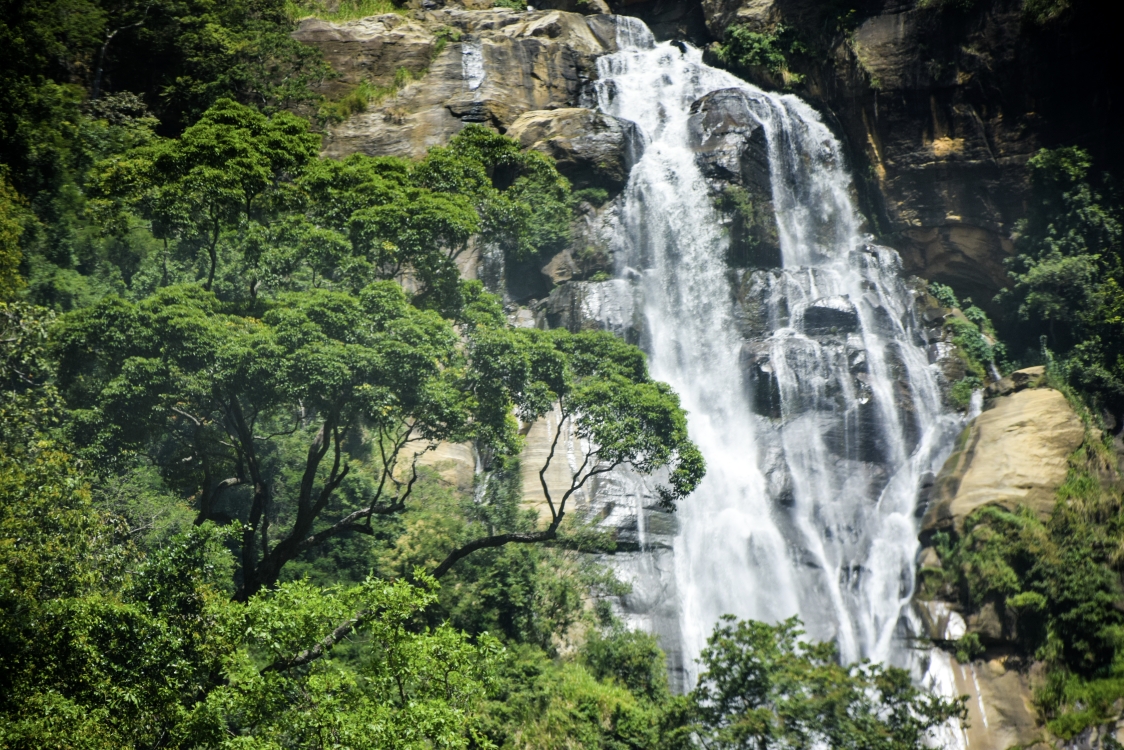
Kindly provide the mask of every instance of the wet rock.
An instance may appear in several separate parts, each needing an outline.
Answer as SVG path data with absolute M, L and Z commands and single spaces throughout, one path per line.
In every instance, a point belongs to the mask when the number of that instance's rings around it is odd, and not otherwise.
M 506 135 L 520 142 L 522 147 L 538 151 L 555 159 L 559 171 L 573 183 L 574 188 L 602 187 L 612 191 L 619 191 L 627 181 L 631 167 L 638 159 L 642 151 L 641 138 L 636 124 L 584 108 L 566 108 L 551 110 L 539 110 L 522 113 L 512 124 Z
M 833 296 L 813 301 L 804 312 L 803 321 L 804 332 L 809 335 L 820 335 L 832 333 L 852 333 L 857 331 L 859 326 L 858 315 L 854 305 L 847 296 Z
M 710 93 L 691 104 L 689 124 L 691 143 L 696 152 L 700 168 L 706 177 L 758 189 L 763 195 L 771 195 L 771 187 L 767 143 L 764 130 L 751 111 L 751 103 L 746 93 L 738 89 L 724 89 Z
M 965 429 L 937 478 L 933 494 L 933 503 L 922 524 L 922 539 L 930 538 L 937 531 L 962 532 L 966 516 L 984 505 L 997 505 L 1012 511 L 1018 504 L 1026 505 L 1045 519 L 1052 512 L 1055 502 L 1055 492 L 1067 476 L 1069 456 L 1084 440 L 1084 427 L 1061 393 L 1048 387 L 1021 391 L 987 401 L 987 409 Z
M 953 676 L 955 695 L 967 695 L 968 723 L 966 731 L 967 747 L 979 750 L 1006 750 L 1013 747 L 1046 749 L 1053 746 L 1043 743 L 1044 733 L 1037 723 L 1031 685 L 1036 683 L 1032 670 L 1027 670 L 1014 660 L 1006 657 L 977 661 L 961 665 L 954 657 L 947 657 L 950 663 L 948 672 Z
M 782 415 L 781 408 L 781 394 L 779 384 L 770 357 L 770 348 L 767 342 L 745 342 L 741 354 L 742 365 L 748 381 L 754 412 L 769 419 L 780 419 Z
M 964 636 L 967 631 L 967 626 L 961 614 L 945 602 L 940 600 L 918 601 L 913 605 L 920 616 L 925 636 L 936 642 L 952 642 Z
M 546 329 L 563 328 L 575 333 L 585 330 L 610 330 L 631 343 L 639 341 L 639 325 L 633 305 L 633 298 L 627 281 L 617 279 L 603 282 L 572 282 L 556 287 L 547 298 L 532 306 L 538 327 Z

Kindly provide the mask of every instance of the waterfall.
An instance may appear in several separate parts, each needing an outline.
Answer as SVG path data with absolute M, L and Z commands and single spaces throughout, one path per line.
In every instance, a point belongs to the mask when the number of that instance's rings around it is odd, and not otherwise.
M 694 662 L 722 614 L 773 622 L 799 614 L 811 638 L 836 641 L 845 661 L 866 658 L 909 665 L 909 602 L 913 593 L 918 530 L 917 494 L 923 476 L 938 469 L 962 420 L 942 407 L 938 372 L 929 359 L 896 253 L 864 239 L 840 145 L 815 111 L 795 96 L 771 94 L 703 63 L 700 50 L 658 43 L 636 19 L 618 18 L 618 52 L 601 58 L 595 99 L 603 112 L 637 123 L 646 146 L 620 199 L 615 235 L 616 288 L 631 296 L 653 376 L 674 386 L 689 414 L 689 429 L 707 460 L 708 474 L 694 494 L 680 505 L 672 555 L 677 621 L 656 629 L 679 640 L 668 649 L 689 688 L 698 674 Z M 782 260 L 771 268 L 731 268 L 729 230 L 700 161 L 700 121 L 707 106 L 742 108 L 749 123 L 733 124 L 727 111 L 714 121 L 746 146 L 757 130 L 764 135 L 760 179 L 770 190 Z

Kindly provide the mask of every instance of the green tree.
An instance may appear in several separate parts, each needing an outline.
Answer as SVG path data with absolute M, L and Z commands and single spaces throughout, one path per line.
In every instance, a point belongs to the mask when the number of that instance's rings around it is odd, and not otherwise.
M 691 698 L 697 718 L 697 732 L 705 748 L 775 748 L 921 748 L 933 730 L 951 719 L 966 718 L 965 697 L 951 702 L 915 687 L 907 671 L 864 662 L 850 666 L 841 665 L 834 643 L 808 643 L 796 617 L 774 625 L 724 616 L 699 658 L 704 671 Z
M 245 604 L 230 601 L 227 585 L 231 561 L 223 534 L 210 523 L 174 538 L 146 556 L 124 539 L 116 520 L 96 508 L 74 459 L 49 446 L 21 464 L 0 457 L 0 744 L 7 748 L 278 747 L 315 745 L 328 739 L 341 746 L 360 748 L 465 748 L 473 740 L 474 712 L 491 683 L 502 648 L 487 634 L 472 641 L 450 627 L 424 628 L 418 615 L 435 600 L 434 583 L 419 572 L 415 584 L 369 578 L 357 586 L 320 588 L 298 580 L 254 596 Z M 327 653 L 322 639 L 340 620 L 358 612 L 349 622 L 363 645 L 338 659 Z M 287 657 L 315 652 L 325 657 L 303 667 L 286 663 Z
M 83 477 L 74 460 L 54 447 L 42 446 L 18 465 L 7 458 L 0 460 L 0 659 L 0 743 L 11 748 L 152 747 L 172 733 L 187 711 L 222 673 L 222 659 L 231 652 L 225 633 L 216 629 L 215 609 L 229 600 L 221 586 L 214 586 L 213 566 L 227 556 L 212 528 L 175 541 L 147 560 L 125 542 L 116 521 L 93 506 Z
M 474 737 L 475 710 L 492 678 L 503 648 L 487 634 L 473 642 L 447 625 L 431 629 L 417 626 L 418 615 L 435 601 L 434 582 L 420 574 L 415 584 L 368 579 L 355 587 L 322 589 L 303 582 L 291 582 L 252 598 L 245 607 L 229 608 L 222 627 L 230 632 L 246 633 L 245 641 L 227 667 L 228 681 L 210 692 L 186 723 L 193 746 L 271 748 L 283 746 L 316 747 L 326 742 L 336 746 L 385 750 L 400 748 L 467 748 Z M 306 658 L 311 654 L 326 655 L 322 635 L 343 619 L 364 644 L 350 659 Z
M 22 258 L 19 245 L 19 241 L 23 228 L 19 220 L 24 212 L 20 204 L 20 197 L 7 181 L 5 173 L 0 170 L 0 302 L 8 302 L 13 300 L 26 284 L 20 274 L 20 266 Z
M 1017 255 L 1008 262 L 1014 284 L 996 297 L 1029 324 L 1020 327 L 1019 335 L 1028 345 L 1035 345 L 1040 334 L 1046 335 L 1051 349 L 1062 357 L 1062 368 L 1071 384 L 1116 415 L 1124 415 L 1124 350 L 1120 344 L 1124 313 L 1124 235 L 1117 197 L 1094 187 L 1089 174 L 1092 164 L 1088 153 L 1075 147 L 1039 151 L 1030 161 L 1033 207 L 1017 228 Z
M 228 99 L 221 99 L 177 139 L 158 141 L 101 164 L 98 189 L 105 195 L 121 197 L 126 205 L 151 222 L 157 238 L 175 238 L 198 245 L 207 255 L 204 289 L 211 290 L 218 265 L 220 239 L 234 230 L 248 231 L 251 222 L 269 223 L 281 183 L 296 176 L 317 154 L 320 137 L 310 132 L 307 122 L 288 113 L 278 113 L 269 118 L 257 111 Z
M 75 410 L 74 431 L 100 461 L 130 451 L 146 451 L 173 482 L 195 497 L 199 522 L 231 518 L 222 496 L 237 487 L 250 492 L 249 505 L 235 514 L 243 520 L 240 599 L 276 581 L 282 567 L 306 549 L 343 533 L 371 533 L 370 516 L 401 511 L 417 477 L 414 445 L 470 438 L 477 415 L 452 326 L 435 314 L 411 307 L 397 284 L 384 282 L 368 287 L 359 297 L 324 291 L 285 295 L 261 320 L 223 314 L 214 295 L 193 287 L 170 287 L 138 305 L 112 298 L 68 318 L 59 330 L 60 382 Z M 357 440 L 366 470 L 360 477 L 362 506 L 346 511 L 331 502 L 352 470 L 346 443 Z M 326 525 L 321 516 L 330 507 L 342 516 Z
M 63 408 L 53 381 L 54 363 L 48 353 L 50 327 L 55 319 L 50 311 L 20 302 L 7 303 L 0 301 L 0 454 L 10 457 L 24 456 L 35 442 L 47 437 L 63 416 Z

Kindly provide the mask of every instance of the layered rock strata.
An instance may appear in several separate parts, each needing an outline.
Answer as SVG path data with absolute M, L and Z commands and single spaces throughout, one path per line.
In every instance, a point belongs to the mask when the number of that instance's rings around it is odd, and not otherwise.
M 301 22 L 293 37 L 321 49 L 339 77 L 325 92 L 333 96 L 366 80 L 385 87 L 405 77 L 397 71 L 406 70 L 411 80 L 391 95 L 330 129 L 325 140 L 325 155 L 338 158 L 354 152 L 419 158 L 431 147 L 445 144 L 466 122 L 484 123 L 504 132 L 525 112 L 578 106 L 585 83 L 596 75 L 595 58 L 617 48 L 613 18 L 555 11 L 521 12 L 507 9 L 477 10 L 446 9 L 414 13 L 410 16 L 391 14 L 339 24 L 311 18 Z

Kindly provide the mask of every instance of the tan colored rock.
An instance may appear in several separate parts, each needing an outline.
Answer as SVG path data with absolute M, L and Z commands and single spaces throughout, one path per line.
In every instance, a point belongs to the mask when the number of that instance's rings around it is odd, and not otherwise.
M 339 87 L 355 86 L 364 79 L 386 85 L 403 66 L 419 77 L 392 95 L 328 130 L 323 154 L 338 158 L 357 152 L 418 158 L 433 146 L 443 145 L 468 122 L 484 123 L 505 132 L 523 112 L 574 107 L 586 82 L 596 77 L 596 57 L 616 49 L 615 17 L 550 11 L 521 12 L 508 9 L 475 10 L 449 9 L 415 13 L 409 18 L 393 14 L 337 24 L 314 19 L 304 19 L 293 36 L 300 41 L 319 47 L 341 77 Z M 448 39 L 438 54 L 438 34 Z
M 610 14 L 611 10 L 605 0 L 532 0 L 531 5 L 537 9 L 548 9 L 587 14 Z
M 303 43 L 318 47 L 326 60 L 340 76 L 337 80 L 326 82 L 323 93 L 330 97 L 337 96 L 364 81 L 385 85 L 391 82 L 400 67 L 415 75 L 423 73 L 428 69 L 437 45 L 437 37 L 425 24 L 398 14 L 387 14 L 338 24 L 315 18 L 306 18 L 301 21 L 293 37 Z
M 537 512 L 540 522 L 545 524 L 550 521 L 551 515 L 539 475 L 549 456 L 561 415 L 556 408 L 524 429 L 524 447 L 520 455 L 523 504 Z M 573 432 L 570 422 L 562 424 L 562 431 L 549 466 L 543 477 L 556 508 L 567 490 L 571 487 L 573 477 L 584 457 L 581 442 Z M 572 508 L 585 500 L 585 493 L 571 497 L 567 504 L 568 508 Z
M 923 535 L 939 530 L 962 532 L 964 521 L 971 512 L 986 505 L 997 505 L 1010 509 L 1022 504 L 1030 507 L 1045 519 L 1055 506 L 1055 491 L 1065 479 L 1068 469 L 1068 457 L 1084 440 L 1084 427 L 1061 393 L 1048 387 L 1020 391 L 988 401 L 985 410 L 965 430 L 958 439 L 956 448 L 941 470 L 933 490 L 933 502 L 922 524 Z
M 540 271 L 555 285 L 562 284 L 570 281 L 576 276 L 580 274 L 580 270 L 575 262 L 569 249 L 565 249 L 554 256 Z
M 639 156 L 641 138 L 636 124 L 584 108 L 563 108 L 552 110 L 525 112 L 516 119 L 507 132 L 508 136 L 520 142 L 522 147 L 538 151 L 553 158 L 560 172 L 570 180 L 575 188 L 601 187 L 616 191 L 623 187 L 627 181 L 630 169 Z
M 969 696 L 967 702 L 969 726 L 965 733 L 968 747 L 972 750 L 1007 750 L 1012 747 L 1029 747 L 1044 740 L 1045 731 L 1037 724 L 1029 675 L 1012 668 L 1001 659 L 987 662 L 979 661 L 961 666 L 954 657 L 949 657 L 954 678 L 956 694 Z
M 423 453 L 418 460 L 418 466 L 433 469 L 443 481 L 462 492 L 471 492 L 474 486 L 476 466 L 475 452 L 471 444 L 441 442 L 432 450 Z

